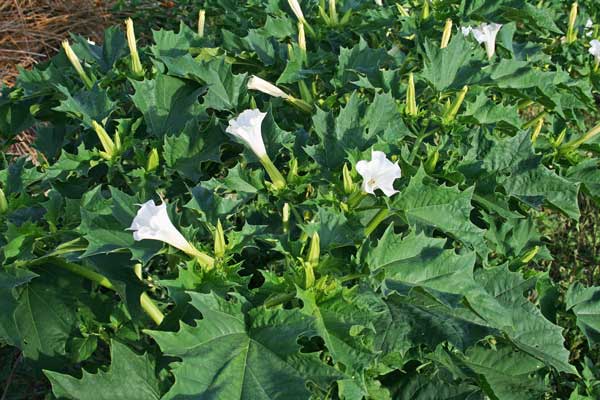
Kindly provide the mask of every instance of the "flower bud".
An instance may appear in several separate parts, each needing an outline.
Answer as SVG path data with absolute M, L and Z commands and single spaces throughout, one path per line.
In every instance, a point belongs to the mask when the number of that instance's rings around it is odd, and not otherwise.
M 539 251 L 540 247 L 536 245 L 533 249 L 529 250 L 522 258 L 521 256 L 521 262 L 525 264 L 532 260 L 537 254 Z
M 337 25 L 339 22 L 339 20 L 336 8 L 336 0 L 329 0 L 329 17 L 332 24 L 333 25 Z
M 421 15 L 421 20 L 424 20 L 428 19 L 430 15 L 430 11 L 429 0 L 423 0 L 423 7 Z
M 66 39 L 61 43 L 67 57 L 82 80 L 88 89 L 93 87 L 93 82 L 88 76 L 84 70 L 77 56 L 72 49 L 68 41 Z
M 320 238 L 318 233 L 314 232 L 311 238 L 311 242 L 307 259 L 307 261 L 313 268 L 317 267 L 319 263 L 320 253 Z
M 198 34 L 201 38 L 202 37 L 204 36 L 205 20 L 205 15 L 206 13 L 204 9 L 203 9 L 199 11 L 198 18 Z
M 116 154 L 119 149 L 117 145 L 110 137 L 104 128 L 99 124 L 96 121 L 92 120 L 92 126 L 98 137 L 101 143 L 104 150 L 100 152 L 103 158 L 109 160 L 113 158 Z M 118 141 L 120 145 L 120 137 Z
M 452 104 L 447 110 L 444 115 L 443 118 L 444 123 L 447 124 L 453 121 L 458 113 L 466 95 L 468 91 L 468 86 L 465 85 L 457 95 L 456 99 Z
M 347 163 L 344 163 L 343 170 L 343 186 L 345 194 L 349 195 L 355 191 L 355 185 L 354 185 L 350 170 L 348 167 Z
M 410 73 L 409 76 L 407 91 L 406 100 L 406 106 L 405 111 L 408 115 L 413 116 L 418 116 L 418 111 L 416 103 L 416 94 L 413 73 Z
M 453 25 L 452 21 L 449 17 L 446 21 L 444 28 L 443 34 L 442 36 L 440 48 L 446 48 L 449 42 L 451 36 L 452 30 L 452 25 Z
M 220 219 L 218 219 L 214 235 L 214 252 L 215 256 L 221 258 L 225 255 L 226 245 L 225 240 L 224 233 Z
M 131 56 L 131 69 L 133 73 L 137 76 L 143 76 L 144 72 L 137 49 L 136 41 L 133 22 L 131 18 L 129 18 L 125 21 L 126 27 L 126 32 L 128 44 Z
M 304 25 L 300 22 L 298 22 L 298 45 L 302 52 L 304 60 L 302 61 L 306 62 L 306 51 L 307 53 L 306 39 Z
M 146 164 L 146 171 L 149 172 L 156 170 L 159 165 L 159 156 L 158 152 L 156 148 L 153 148 L 151 151 Z
M 286 202 L 283 207 L 282 212 L 282 221 L 283 229 L 284 233 L 288 233 L 289 231 L 290 208 L 289 203 Z
M 569 16 L 568 28 L 566 38 L 566 43 L 570 43 L 574 42 L 577 38 L 577 32 L 575 28 L 575 23 L 577 18 L 578 10 L 578 3 L 574 2 L 571 7 L 570 13 Z
M 0 187 L 0 214 L 3 214 L 7 212 L 8 210 L 8 205 L 6 197 L 3 190 Z

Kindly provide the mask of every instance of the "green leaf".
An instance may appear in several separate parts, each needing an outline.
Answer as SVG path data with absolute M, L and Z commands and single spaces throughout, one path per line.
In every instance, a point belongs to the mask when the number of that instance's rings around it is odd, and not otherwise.
M 585 335 L 591 345 L 596 344 L 600 342 L 600 287 L 584 287 L 580 282 L 575 282 L 570 286 L 566 296 L 566 306 L 567 310 L 572 310 L 577 319 L 577 325 Z
M 313 233 L 318 232 L 320 239 L 320 244 L 322 251 L 334 248 L 352 245 L 356 241 L 361 239 L 363 231 L 362 227 L 353 222 L 349 222 L 344 214 L 333 209 L 319 208 L 315 221 L 301 227 L 306 234 L 310 237 Z
M 359 43 L 351 48 L 341 48 L 338 63 L 336 74 L 331 83 L 338 87 L 342 87 L 349 82 L 359 74 L 363 74 L 375 81 L 380 69 L 385 63 L 389 61 L 389 57 L 383 48 L 374 49 L 370 48 L 365 40 L 361 37 Z
M 154 80 L 131 81 L 136 93 L 130 97 L 135 105 L 142 113 L 149 133 L 159 137 L 163 137 L 168 134 L 176 134 L 183 130 L 188 121 L 200 115 L 201 109 L 198 98 L 204 89 L 189 84 L 182 80 L 166 75 L 158 74 Z
M 122 30 L 116 26 L 108 27 L 104 32 L 104 38 L 101 46 L 96 45 L 89 43 L 87 39 L 78 35 L 73 35 L 77 43 L 73 48 L 76 54 L 81 58 L 87 61 L 96 63 L 99 67 L 102 73 L 107 74 L 114 66 L 119 59 L 127 54 L 128 50 L 126 38 Z
M 431 83 L 434 88 L 440 92 L 450 89 L 459 89 L 470 82 L 476 79 L 481 72 L 483 65 L 480 61 L 474 59 L 470 43 L 466 41 L 462 34 L 455 34 L 446 48 L 440 49 L 438 43 L 427 41 L 425 43 L 425 58 L 422 76 Z
M 319 384 L 328 383 L 335 375 L 317 360 L 317 356 L 299 353 L 298 336 L 311 334 L 314 330 L 312 320 L 297 310 L 275 310 L 257 309 L 246 311 L 247 306 L 239 297 L 236 302 L 228 302 L 213 294 L 189 293 L 192 305 L 202 313 L 203 319 L 196 322 L 196 326 L 182 324 L 177 333 L 154 331 L 148 331 L 165 353 L 182 359 L 172 367 L 176 382 L 165 396 L 164 400 L 188 397 L 207 399 L 269 399 L 283 397 L 287 399 L 306 399 L 311 395 L 305 384 L 309 381 Z
M 483 230 L 472 223 L 470 219 L 470 213 L 473 208 L 471 204 L 474 188 L 472 187 L 462 192 L 456 187 L 449 187 L 439 185 L 428 178 L 422 166 L 411 179 L 409 184 L 399 195 L 395 196 L 391 202 L 392 208 L 404 214 L 409 224 L 416 226 L 419 230 L 428 229 L 437 229 L 470 246 L 482 255 L 486 253 L 485 244 L 483 240 Z
M 27 270 L 13 267 L 0 270 L 0 307 L 3 311 L 0 315 L 0 338 L 9 344 L 14 346 L 18 345 L 20 338 L 16 323 L 13 317 L 14 312 L 18 304 L 17 300 L 13 294 L 15 289 L 27 283 L 39 275 Z
M 545 318 L 538 309 L 523 294 L 532 286 L 532 282 L 523 279 L 519 273 L 508 271 L 504 265 L 494 268 L 477 270 L 475 274 L 475 280 L 481 285 L 483 290 L 473 291 L 466 296 L 470 306 L 484 319 L 491 325 L 504 331 L 510 341 L 522 350 L 560 371 L 574 373 L 575 369 L 569 362 L 569 351 L 564 347 L 561 327 L 553 324 Z
M 106 371 L 100 370 L 95 375 L 84 370 L 80 378 L 47 370 L 43 371 L 52 384 L 52 391 L 56 397 L 70 399 L 111 400 L 119 398 L 135 400 L 160 399 L 159 381 L 156 376 L 154 363 L 148 354 L 140 356 L 126 346 L 112 339 L 111 344 L 111 365 Z
M 60 106 L 54 108 L 54 110 L 64 112 L 71 116 L 80 120 L 88 128 L 92 127 L 92 120 L 102 124 L 105 119 L 111 114 L 116 107 L 116 103 L 110 99 L 107 92 L 101 89 L 96 85 L 90 90 L 83 89 L 72 96 L 66 87 L 59 85 L 56 87 L 66 98 L 60 102 Z
M 246 93 L 246 74 L 233 74 L 231 64 L 227 63 L 224 57 L 217 57 L 213 58 L 208 61 L 196 61 L 191 55 L 187 54 L 178 58 L 167 57 L 160 58 L 168 68 L 169 74 L 183 78 L 192 79 L 207 85 L 207 92 L 203 99 L 202 106 L 205 108 L 211 108 L 217 110 L 232 110 L 236 109 Z
M 209 161 L 220 162 L 221 147 L 228 139 L 225 135 L 217 119 L 212 119 L 204 126 L 200 127 L 196 119 L 192 119 L 185 126 L 179 135 L 167 135 L 164 139 L 163 156 L 168 167 L 178 172 L 183 176 L 193 181 L 197 181 L 204 175 L 202 163 Z
M 456 254 L 453 249 L 444 249 L 447 240 L 427 237 L 422 233 L 417 235 L 412 232 L 405 237 L 394 234 L 394 226 L 390 225 L 375 247 L 367 253 L 366 260 L 372 275 L 383 274 L 385 285 L 392 285 L 396 282 L 400 282 L 405 285 L 421 286 L 450 293 L 461 294 L 466 292 L 473 287 L 472 273 L 475 262 L 475 253 Z
M 375 350 L 368 343 L 370 334 L 375 331 L 370 327 L 383 311 L 382 303 L 367 293 L 361 294 L 355 290 L 339 289 L 325 295 L 321 295 L 313 291 L 297 288 L 297 296 L 303 303 L 302 312 L 314 318 L 316 331 L 323 339 L 334 363 L 341 363 L 345 368 L 348 375 L 360 374 L 375 359 Z
M 378 136 L 390 141 L 397 141 L 410 133 L 402 121 L 399 111 L 391 94 L 377 94 L 371 104 L 367 104 L 355 90 L 346 104 L 335 118 L 331 112 L 325 112 L 319 109 L 313 119 L 314 129 L 321 143 L 305 147 L 305 151 L 316 161 L 324 167 L 332 171 L 340 170 L 348 151 L 364 151 L 376 142 Z

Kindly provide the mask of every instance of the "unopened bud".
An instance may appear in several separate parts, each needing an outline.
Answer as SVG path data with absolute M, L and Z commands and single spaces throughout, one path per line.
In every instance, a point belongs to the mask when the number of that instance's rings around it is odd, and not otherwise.
M 89 77 L 84 70 L 77 56 L 72 49 L 68 41 L 64 40 L 62 43 L 62 46 L 68 59 L 71 63 L 78 74 L 84 83 L 88 88 L 92 88 L 93 84 L 92 80 Z
M 542 117 L 538 119 L 535 127 L 532 133 L 531 138 L 532 143 L 535 143 L 542 129 L 544 122 L 544 118 L 542 115 Z
M 104 157 L 109 160 L 113 158 L 116 153 L 117 149 L 117 145 L 115 143 L 110 137 L 104 128 L 99 124 L 95 121 L 92 120 L 92 126 L 97 135 L 97 136 L 100 141 L 104 151 L 99 153 Z
M 442 36 L 440 48 L 446 48 L 449 42 L 451 36 L 453 23 L 451 19 L 447 18 L 444 28 L 443 34 Z
M 468 91 L 468 86 L 465 85 L 457 95 L 456 99 L 452 104 L 447 110 L 447 111 L 443 117 L 444 123 L 449 123 L 453 121 L 458 113 Z
M 337 25 L 339 22 L 339 20 L 336 8 L 336 0 L 329 0 L 329 16 L 330 20 L 333 25 Z
M 203 9 L 199 11 L 198 16 L 198 34 L 201 38 L 202 37 L 204 36 L 205 20 L 205 15 L 206 13 L 204 9 Z
M 3 214 L 7 212 L 8 210 L 8 203 L 5 195 L 3 190 L 0 187 L 0 214 Z
M 282 210 L 282 222 L 284 234 L 289 232 L 290 208 L 289 203 L 285 203 Z
M 410 73 L 409 76 L 407 91 L 406 100 L 406 107 L 405 111 L 408 115 L 413 116 L 418 116 L 418 111 L 416 103 L 416 94 L 413 73 Z
M 350 170 L 346 162 L 343 167 L 343 184 L 344 192 L 348 195 L 354 192 L 355 188 L 351 174 Z
M 126 26 L 126 31 L 127 39 L 131 57 L 131 69 L 133 73 L 137 76 L 143 76 L 144 72 L 137 49 L 136 40 L 132 18 L 128 18 L 125 22 Z
M 214 253 L 216 257 L 221 258 L 225 255 L 226 246 L 224 233 L 220 219 L 218 219 L 214 235 Z
M 539 251 L 540 247 L 536 245 L 533 249 L 529 250 L 521 259 L 521 262 L 525 264 L 532 260 L 537 254 Z
M 159 156 L 158 152 L 156 148 L 153 148 L 150 153 L 146 164 L 146 171 L 148 172 L 153 171 L 157 169 L 159 165 Z
M 423 7 L 421 17 L 422 20 L 425 20 L 429 18 L 430 14 L 430 9 L 429 0 L 423 0 Z
M 575 23 L 577 18 L 578 10 L 578 3 L 574 2 L 571 7 L 569 18 L 567 34 L 566 39 L 567 43 L 571 43 L 575 41 L 577 37 L 577 32 L 575 28 Z
M 302 52 L 304 60 L 302 61 L 306 61 L 306 54 L 307 50 L 306 39 L 305 33 L 304 24 L 300 22 L 299 21 L 297 25 L 298 27 L 298 45 Z

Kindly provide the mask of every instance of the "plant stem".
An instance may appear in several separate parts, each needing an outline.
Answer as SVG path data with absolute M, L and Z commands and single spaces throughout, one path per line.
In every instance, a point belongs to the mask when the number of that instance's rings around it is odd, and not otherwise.
M 260 161 L 270 177 L 274 187 L 279 190 L 285 188 L 286 184 L 285 179 L 277 168 L 268 156 L 267 154 L 262 157 L 260 157 Z
M 148 296 L 146 292 L 143 292 L 140 297 L 140 303 L 143 309 L 157 325 L 160 325 L 164 319 L 164 315 L 151 298 Z
M 294 298 L 295 297 L 295 293 L 283 293 L 278 295 L 277 295 L 270 299 L 266 301 L 265 300 L 264 306 L 267 308 L 273 307 L 280 304 L 284 303 Z
M 115 288 L 108 278 L 100 274 L 90 270 L 77 264 L 70 263 L 58 258 L 50 259 L 54 265 L 55 265 L 94 282 L 108 289 L 115 290 Z M 149 296 L 144 292 L 140 297 L 140 303 L 142 308 L 158 326 L 164 318 L 164 315 Z
M 378 225 L 388 217 L 389 213 L 389 209 L 385 208 L 383 208 L 374 216 L 365 229 L 365 236 L 369 237 L 371 233 L 376 229 Z

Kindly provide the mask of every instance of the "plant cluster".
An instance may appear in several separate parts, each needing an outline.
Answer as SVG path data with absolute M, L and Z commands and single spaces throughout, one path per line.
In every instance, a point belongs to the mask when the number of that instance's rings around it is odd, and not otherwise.
M 543 267 L 553 257 L 538 226 L 556 214 L 576 221 L 580 215 L 578 195 L 591 202 L 600 202 L 600 125 L 593 127 L 597 106 L 593 95 L 600 87 L 598 27 L 600 9 L 593 2 L 570 5 L 559 1 L 541 1 L 536 5 L 516 0 L 411 1 L 331 0 L 205 0 L 193 26 L 155 30 L 147 47 L 136 42 L 140 25 L 132 21 L 106 30 L 102 45 L 74 35 L 56 57 L 30 71 L 21 71 L 15 87 L 2 89 L 0 99 L 0 138 L 5 149 L 22 130 L 34 129 L 36 156 L 0 159 L 0 341 L 20 350 L 26 362 L 49 379 L 53 397 L 72 399 L 486 399 L 599 398 L 600 376 L 594 355 L 600 338 L 600 287 L 573 282 L 565 288 L 554 283 Z

